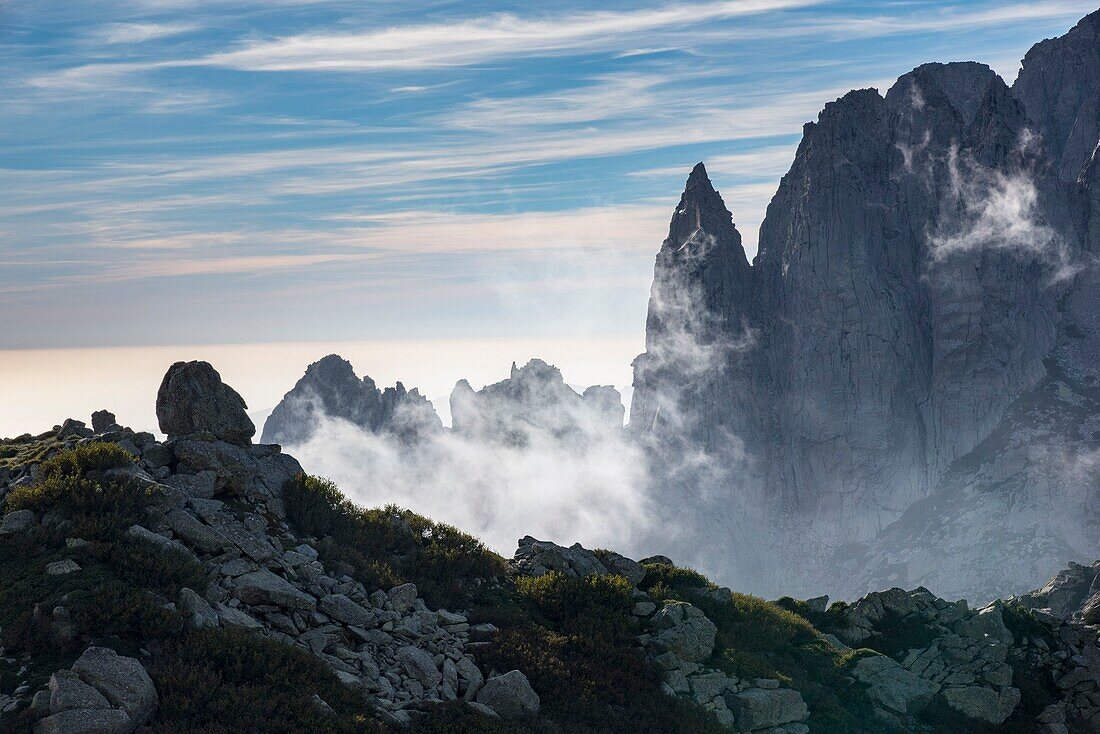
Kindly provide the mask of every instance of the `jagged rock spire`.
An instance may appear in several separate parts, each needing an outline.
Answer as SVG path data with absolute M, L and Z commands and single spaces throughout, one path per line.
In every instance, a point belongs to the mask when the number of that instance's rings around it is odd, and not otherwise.
M 708 255 L 711 249 L 718 247 L 730 250 L 734 260 L 738 260 L 745 269 L 748 265 L 741 242 L 741 237 L 722 198 L 709 179 L 704 163 L 700 162 L 692 170 L 687 180 L 683 194 L 670 222 L 669 234 L 663 248 L 678 254 L 682 257 L 695 257 Z
M 273 411 L 264 425 L 263 441 L 290 445 L 304 443 L 315 433 L 321 416 L 340 418 L 373 433 L 395 433 L 406 439 L 440 430 L 442 424 L 431 403 L 421 396 L 416 388 L 407 392 L 401 381 L 381 391 L 369 376 L 359 379 L 350 362 L 333 353 L 308 366 L 304 375 Z

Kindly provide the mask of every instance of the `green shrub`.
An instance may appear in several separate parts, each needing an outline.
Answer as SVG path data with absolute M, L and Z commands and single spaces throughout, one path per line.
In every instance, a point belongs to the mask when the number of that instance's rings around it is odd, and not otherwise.
M 647 574 L 642 586 L 654 599 L 687 601 L 700 608 L 717 626 L 716 653 L 706 664 L 742 678 L 773 678 L 800 691 L 811 710 L 810 726 L 814 731 L 841 734 L 878 734 L 884 730 L 874 718 L 863 687 L 852 680 L 845 669 L 850 659 L 864 653 L 856 652 L 841 654 L 822 639 L 818 630 L 800 611 L 810 611 L 805 604 L 788 599 L 775 603 L 741 593 L 717 594 L 718 587 L 694 570 L 656 564 L 646 564 Z
M 410 527 L 418 550 L 409 560 L 404 573 L 419 586 L 424 585 L 427 590 L 424 595 L 430 602 L 435 601 L 445 606 L 445 601 L 461 607 L 474 583 L 502 576 L 508 567 L 501 557 L 488 550 L 480 540 L 448 524 L 435 522 L 409 511 L 402 511 L 400 519 Z
M 631 584 L 619 576 L 577 578 L 551 572 L 539 578 L 516 577 L 514 600 L 491 598 L 489 609 L 474 609 L 471 620 L 491 621 L 501 627 L 488 647 L 479 652 L 478 660 L 486 668 L 524 671 L 542 700 L 539 723 L 533 730 L 556 734 L 715 733 L 724 731 L 713 716 L 689 702 L 667 697 L 661 691 L 661 672 L 637 649 L 631 614 Z
M 630 637 L 632 633 L 630 610 L 632 606 L 630 582 L 620 576 L 602 576 L 570 577 L 560 572 L 551 572 L 539 577 L 518 577 L 515 582 L 518 593 L 533 604 L 539 615 L 547 619 L 556 629 L 606 638 L 612 640 Z
M 13 489 L 8 495 L 5 508 L 9 511 L 26 509 L 39 513 L 54 512 L 74 523 L 69 532 L 89 540 L 109 537 L 140 518 L 142 512 L 152 501 L 150 490 L 135 481 L 124 478 L 101 479 L 86 474 L 133 464 L 133 456 L 114 443 L 89 443 L 61 451 L 40 464 L 38 478 L 35 483 Z
M 51 431 L 37 436 L 23 436 L 11 439 L 0 439 L 0 467 L 22 467 L 40 463 L 54 453 L 64 448 L 64 444 L 58 440 L 55 434 Z
M 410 734 L 527 734 L 531 731 L 529 723 L 519 724 L 510 723 L 483 715 L 465 704 L 455 702 L 432 707 L 422 716 L 416 719 L 409 730 Z
M 642 582 L 640 588 L 656 598 L 662 600 L 674 599 L 681 600 L 686 600 L 686 596 L 692 592 L 712 590 L 718 588 L 701 574 L 691 569 L 661 564 L 644 564 L 646 575 Z
M 725 731 L 710 714 L 686 701 L 665 696 L 660 690 L 661 674 L 640 652 L 623 641 L 582 634 L 561 634 L 536 625 L 501 630 L 495 635 L 491 646 L 479 652 L 479 662 L 487 667 L 502 670 L 518 669 L 525 673 L 541 699 L 540 718 L 551 732 L 603 734 L 630 734 L 651 732 L 655 734 L 717 734 Z
M 729 604 L 716 604 L 710 609 L 703 608 L 719 626 L 721 643 L 755 651 L 775 650 L 786 646 L 809 642 L 818 637 L 818 633 L 806 619 L 775 604 L 756 597 L 738 593 L 733 593 Z
M 741 593 L 731 593 L 728 598 L 716 594 L 718 587 L 694 570 L 659 564 L 646 564 L 647 574 L 641 587 L 660 601 L 676 600 L 689 602 L 700 608 L 719 627 L 718 640 L 719 647 L 740 652 L 757 653 L 780 649 L 789 645 L 809 642 L 818 637 L 818 632 L 808 620 L 779 604 Z
M 111 547 L 109 562 L 119 578 L 137 586 L 158 591 L 173 600 L 185 586 L 202 594 L 208 585 L 208 578 L 201 564 L 192 556 L 181 550 L 163 548 L 150 541 L 133 537 L 128 537 Z
M 386 729 L 369 718 L 364 700 L 342 685 L 324 663 L 304 650 L 239 629 L 207 629 L 186 634 L 155 659 L 149 670 L 161 698 L 156 720 L 149 726 L 152 734 L 201 731 L 241 734 L 297 734 L 304 732 L 323 734 L 381 734 Z M 336 713 L 327 715 L 314 703 L 313 694 L 320 696 Z
M 61 451 L 41 463 L 39 468 L 40 478 L 44 480 L 57 476 L 80 477 L 91 471 L 101 471 L 113 468 L 120 468 L 135 464 L 135 457 L 116 443 L 104 442 L 94 442 L 79 445 L 73 448 Z
M 369 588 L 387 588 L 406 581 L 415 582 L 422 596 L 433 606 L 463 607 L 479 583 L 503 575 L 506 568 L 503 559 L 491 552 L 477 539 L 449 525 L 438 523 L 392 505 L 379 509 L 363 509 L 348 500 L 330 480 L 311 476 L 303 476 L 284 487 L 284 499 L 289 519 L 300 534 L 323 538 L 318 550 L 323 561 L 348 563 L 354 570 L 354 576 Z
M 168 606 L 168 600 L 116 579 L 111 579 L 94 590 L 71 599 L 70 610 L 74 622 L 82 633 L 95 638 L 116 638 L 127 643 L 133 648 L 169 638 L 181 632 L 183 627 L 183 618 L 175 608 Z
M 404 581 L 387 559 L 368 557 L 353 546 L 342 544 L 328 536 L 321 540 L 317 547 L 320 559 L 328 563 L 346 563 L 353 568 L 351 575 L 368 589 L 389 589 L 400 584 Z

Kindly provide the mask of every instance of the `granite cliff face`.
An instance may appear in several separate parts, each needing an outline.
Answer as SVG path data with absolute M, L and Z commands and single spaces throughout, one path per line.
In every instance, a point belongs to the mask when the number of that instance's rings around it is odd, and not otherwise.
M 1092 323 L 1100 279 L 1092 264 L 1097 196 L 1091 184 L 1098 134 L 1097 13 L 1061 39 L 1043 42 L 1029 53 L 1014 90 L 981 63 L 927 64 L 901 77 L 883 97 L 875 90 L 857 90 L 826 106 L 815 123 L 807 124 L 791 170 L 783 178 L 760 231 L 759 252 L 750 267 L 728 213 L 700 165 L 693 171 L 656 264 L 645 353 L 636 362 L 631 427 L 654 446 L 663 466 L 686 445 L 702 450 L 718 465 L 739 467 L 735 474 L 701 479 L 716 485 L 708 493 L 672 474 L 665 491 L 704 501 L 692 513 L 709 522 L 731 504 L 762 505 L 772 564 L 749 582 L 768 592 L 777 584 L 808 592 L 825 587 L 851 594 L 896 583 L 921 583 L 949 596 L 964 587 L 981 599 L 1030 587 L 1067 561 L 1096 554 L 1096 478 L 1097 355 L 1100 337 Z M 729 534 L 732 555 L 759 556 L 759 532 Z M 706 366 L 697 371 L 679 369 L 677 359 Z
M 1066 35 L 1036 44 L 1025 57 L 1021 72 L 1013 87 L 1013 93 L 1022 103 L 1047 144 L 1052 162 L 1059 176 L 1065 181 L 1077 181 L 1081 175 L 1083 163 L 1093 156 L 1100 134 L 1100 11 L 1086 17 Z

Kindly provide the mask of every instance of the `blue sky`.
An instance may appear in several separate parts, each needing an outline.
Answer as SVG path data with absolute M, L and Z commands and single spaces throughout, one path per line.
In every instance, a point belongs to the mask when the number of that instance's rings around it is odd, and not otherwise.
M 381 339 L 610 337 L 641 333 L 653 259 L 691 164 L 704 159 L 752 248 L 764 208 L 793 153 L 803 123 L 849 88 L 884 85 L 922 61 L 979 59 L 1011 79 L 1030 44 L 1065 31 L 1097 4 L 1088 2 L 815 2 L 811 0 L 701 0 L 605 3 L 390 0 L 120 0 L 110 1 L 0 0 L 0 349 Z

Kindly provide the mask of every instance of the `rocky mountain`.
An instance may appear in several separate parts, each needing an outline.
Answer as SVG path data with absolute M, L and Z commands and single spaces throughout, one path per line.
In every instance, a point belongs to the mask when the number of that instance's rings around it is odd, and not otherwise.
M 509 378 L 475 391 L 466 380 L 459 381 L 449 397 L 453 430 L 458 434 L 477 439 L 507 442 L 522 446 L 530 442 L 532 432 L 557 439 L 578 438 L 595 433 L 606 433 L 622 429 L 625 412 L 619 392 L 610 386 L 590 386 L 580 395 L 566 384 L 559 369 L 539 359 L 531 359 L 522 369 L 512 364 Z
M 612 386 L 590 386 L 580 394 L 567 384 L 558 368 L 534 358 L 521 368 L 513 364 L 508 378 L 475 391 L 465 379 L 458 381 L 450 396 L 453 433 L 468 439 L 526 445 L 534 434 L 556 440 L 622 430 L 625 411 L 619 392 Z M 304 375 L 273 411 L 264 426 L 262 441 L 294 446 L 310 440 L 323 418 L 343 419 L 368 432 L 392 434 L 409 441 L 440 434 L 443 425 L 432 404 L 415 389 L 407 392 L 401 383 L 379 392 L 370 376 L 358 379 L 351 364 L 337 355 L 330 355 L 309 366 Z
M 355 508 L 330 482 L 303 475 L 297 462 L 276 446 L 250 443 L 244 403 L 207 362 L 173 364 L 156 396 L 163 440 L 118 425 L 106 410 L 95 414 L 92 429 L 72 419 L 44 434 L 0 441 L 0 731 L 42 734 L 246 732 L 545 734 L 618 734 L 1030 732 L 1100 732 L 1100 629 L 1095 611 L 1098 566 L 1068 568 L 1035 593 L 973 609 L 964 601 L 947 602 L 924 589 L 878 591 L 851 604 L 783 598 L 771 603 L 724 588 L 660 555 L 636 561 L 620 554 L 523 537 L 510 561 L 490 553 L 469 535 L 397 508 Z
M 1097 476 L 1100 335 L 1093 320 L 1100 273 L 1095 267 L 1097 199 L 1090 180 L 1096 165 L 1099 12 L 1085 19 L 1068 35 L 1035 46 L 1012 89 L 986 66 L 976 63 L 926 64 L 903 76 L 884 95 L 873 89 L 854 91 L 822 109 L 817 121 L 807 124 L 794 161 L 767 210 L 755 259 L 749 264 L 731 216 L 700 165 L 692 172 L 658 256 L 648 318 L 646 351 L 637 361 L 630 427 L 652 447 L 658 465 L 671 466 L 663 492 L 707 527 L 707 537 L 726 537 L 737 578 L 766 591 L 830 589 L 852 596 L 893 584 L 923 584 L 943 594 L 993 598 L 1029 587 L 1068 561 L 1098 555 Z M 703 451 L 723 473 L 683 473 L 675 459 L 686 447 Z
M 369 376 L 357 377 L 351 364 L 337 355 L 329 355 L 307 367 L 305 374 L 283 398 L 265 422 L 262 437 L 264 442 L 291 445 L 304 443 L 313 436 L 323 418 L 341 419 L 372 433 L 390 433 L 408 440 L 438 432 L 443 426 L 431 403 L 415 388 L 408 392 L 400 382 L 381 391 Z

